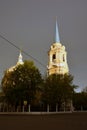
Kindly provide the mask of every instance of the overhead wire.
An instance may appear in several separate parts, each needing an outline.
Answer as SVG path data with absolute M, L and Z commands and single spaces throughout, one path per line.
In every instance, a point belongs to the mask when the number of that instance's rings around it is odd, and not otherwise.
M 35 61 L 45 68 L 47 67 L 34 57 L 23 50 L 21 51 L 26 55 L 30 57 Z M 0 34 L 0 38 L 1 38 L 7 42 L 11 45 L 15 47 L 16 49 L 20 50 L 20 48 L 12 42 L 8 40 L 8 39 L 1 35 Z

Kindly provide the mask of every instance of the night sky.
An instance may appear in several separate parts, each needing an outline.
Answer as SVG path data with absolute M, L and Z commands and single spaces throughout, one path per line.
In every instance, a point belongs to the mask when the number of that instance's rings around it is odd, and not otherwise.
M 47 53 L 50 47 L 50 46 L 54 41 L 55 28 L 56 16 L 57 18 L 57 22 L 58 22 L 61 45 L 62 43 L 66 48 L 67 53 L 68 57 L 68 64 L 70 72 L 74 77 L 74 84 L 80 86 L 79 90 L 81 90 L 85 87 L 87 86 L 87 33 L 87 0 L 0 0 L 0 34 L 20 48 L 27 53 L 35 58 L 44 65 L 40 64 L 30 57 L 24 54 L 23 55 L 23 60 L 32 60 L 34 61 L 36 66 L 38 67 L 42 74 L 46 74 L 46 68 L 48 61 L 48 57 Z M 17 60 L 18 60 L 19 50 L 0 37 L 0 79 L 2 78 L 3 74 L 4 71 L 8 68 L 16 64 Z M 45 67 L 42 66 L 45 65 Z

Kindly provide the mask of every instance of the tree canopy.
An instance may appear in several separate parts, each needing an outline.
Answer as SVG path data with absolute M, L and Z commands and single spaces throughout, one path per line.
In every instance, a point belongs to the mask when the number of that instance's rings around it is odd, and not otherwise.
M 24 99 L 25 100 L 30 103 L 35 97 L 36 90 L 40 89 L 40 85 L 42 81 L 41 75 L 38 69 L 37 69 L 32 61 L 25 61 L 23 65 L 19 65 L 14 68 L 14 70 L 10 71 L 6 71 L 4 76 L 2 80 L 2 89 L 5 94 L 6 100 L 12 104 L 15 103 L 13 104 L 18 103 L 23 103 Z
M 47 77 L 46 78 L 44 82 L 43 93 L 43 100 L 45 103 L 52 104 L 57 104 L 55 103 L 62 104 L 64 102 L 68 101 L 66 100 L 70 100 L 72 99 L 72 95 L 74 90 L 74 86 L 75 87 L 72 82 L 73 81 L 73 77 L 72 76 L 68 74 L 62 75 L 52 74 L 54 75 L 51 75 Z
M 25 61 L 24 64 L 15 66 L 12 71 L 5 71 L 4 78 L 3 76 L 2 83 L 2 89 L 4 93 L 5 97 L 5 101 L 9 104 L 14 105 L 23 105 L 24 101 L 27 101 L 27 104 L 31 104 L 33 106 L 34 104 L 38 105 L 38 103 L 45 104 L 49 104 L 53 105 L 57 104 L 61 106 L 63 103 L 67 103 L 67 102 L 72 100 L 72 98 L 74 91 L 75 85 L 73 85 L 73 76 L 69 74 L 61 75 L 55 74 L 48 76 L 43 79 L 39 71 L 32 61 Z

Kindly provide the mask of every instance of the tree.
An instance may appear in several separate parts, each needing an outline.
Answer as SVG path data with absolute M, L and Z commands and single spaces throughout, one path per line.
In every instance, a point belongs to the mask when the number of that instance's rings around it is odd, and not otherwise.
M 83 110 L 87 110 L 87 93 L 83 92 L 78 92 L 80 93 L 74 93 L 73 100 L 73 105 L 75 110 L 78 111 L 79 109 L 79 111 Z
M 73 103 L 75 110 L 87 110 L 87 87 L 86 87 L 81 91 L 83 92 L 75 93 L 74 92 L 73 99 Z
M 40 85 L 42 81 L 41 75 L 38 69 L 37 69 L 32 61 L 25 61 L 23 65 L 19 65 L 15 67 L 13 71 L 6 71 L 4 76 L 2 80 L 2 89 L 5 95 L 6 99 L 7 102 L 13 105 L 16 104 L 23 104 L 23 101 L 27 101 L 28 103 L 32 103 L 35 98 L 36 91 L 39 91 L 40 87 Z
M 62 104 L 67 102 L 68 101 L 72 100 L 72 96 L 74 91 L 74 87 L 76 87 L 72 84 L 73 78 L 72 76 L 68 74 L 62 75 L 52 74 L 54 75 L 51 75 L 47 77 L 46 78 L 44 82 L 43 91 L 43 96 L 42 94 L 43 98 L 42 96 L 43 102 L 45 102 L 47 104 L 52 104 L 50 105 L 55 104 L 59 103 L 58 104 L 60 108 Z

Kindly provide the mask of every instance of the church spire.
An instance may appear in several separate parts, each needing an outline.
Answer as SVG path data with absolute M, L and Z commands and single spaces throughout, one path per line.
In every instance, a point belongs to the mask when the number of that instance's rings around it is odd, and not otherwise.
M 56 23 L 55 36 L 55 43 L 60 43 L 60 40 L 58 28 L 57 20 L 56 18 Z
M 21 55 L 21 51 L 20 49 L 20 54 L 19 55 L 17 64 L 23 64 L 22 53 Z

